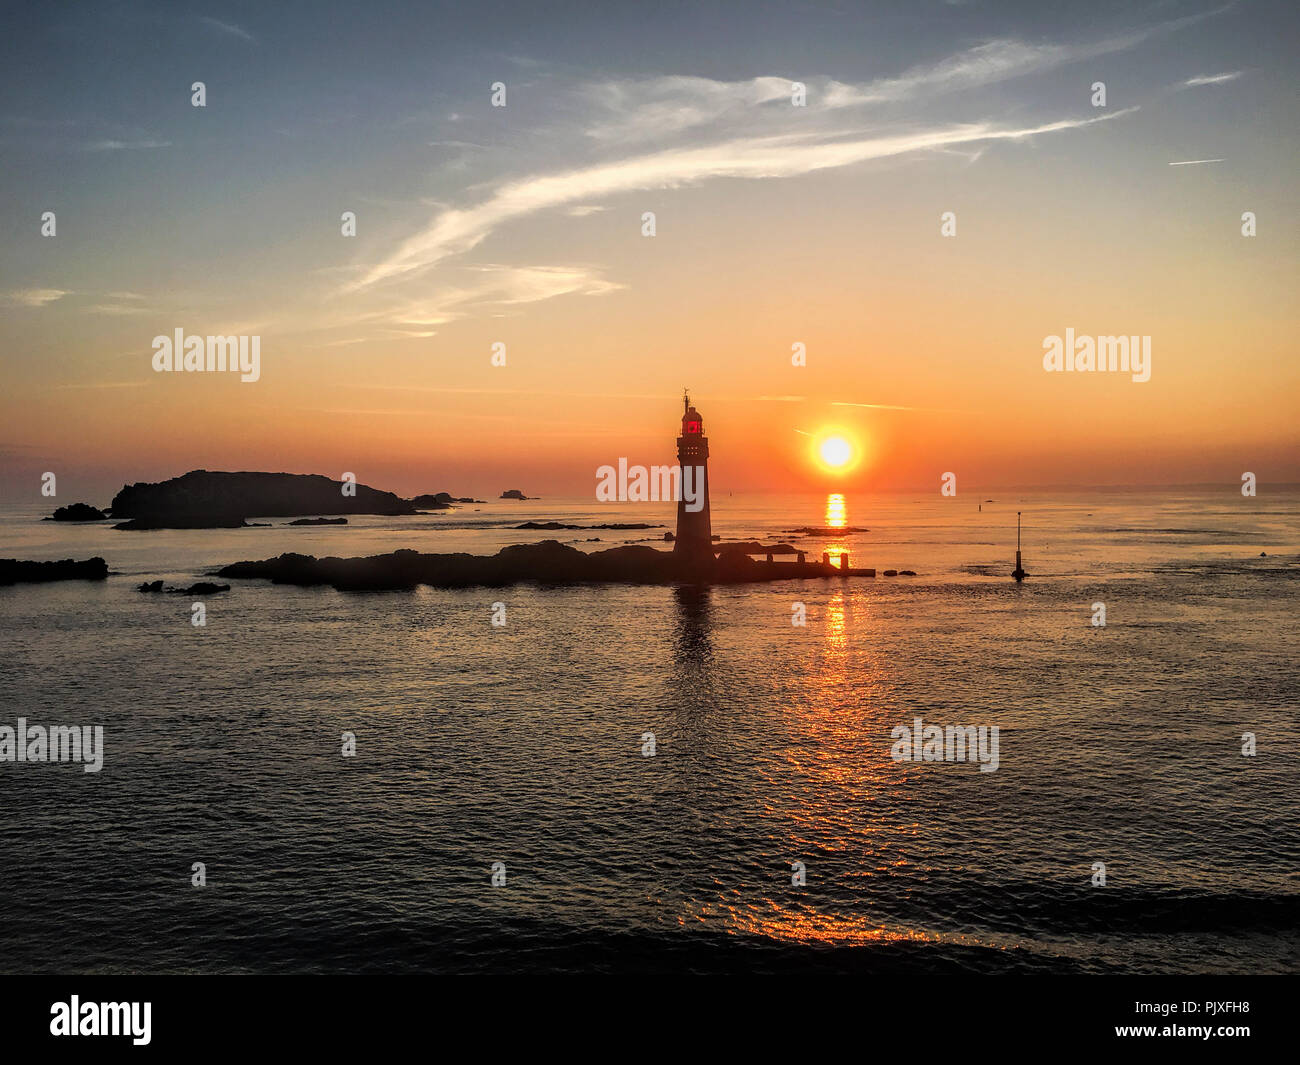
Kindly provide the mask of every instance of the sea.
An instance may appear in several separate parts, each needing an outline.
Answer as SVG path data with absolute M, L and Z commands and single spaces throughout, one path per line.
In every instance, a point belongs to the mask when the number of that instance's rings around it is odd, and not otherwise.
M 1300 580 L 1300 490 L 1262 488 L 1254 499 L 1225 488 L 763 497 L 715 494 L 714 533 L 849 557 L 879 574 L 721 586 L 573 585 L 361 593 L 243 581 L 210 596 L 140 594 L 145 580 L 185 588 L 224 564 L 292 552 L 346 557 L 396 551 L 493 553 L 505 545 L 555 538 L 586 551 L 661 540 L 674 523 L 673 504 L 493 500 L 417 517 L 353 517 L 347 526 L 260 528 L 140 532 L 40 521 L 51 505 L 0 506 L 0 558 L 106 558 L 109 579 L 0 587 L 0 725 L 102 725 L 103 765 L 0 762 L 0 971 L 11 973 L 1279 973 L 1300 971 L 1300 684 L 1296 669 Z M 903 760 L 896 736 L 925 725 L 997 728 L 997 769 L 971 760 Z M 519 530 L 529 520 L 570 524 L 649 523 L 649 530 Z M 1013 582 L 1017 511 L 1023 515 L 1024 583 Z

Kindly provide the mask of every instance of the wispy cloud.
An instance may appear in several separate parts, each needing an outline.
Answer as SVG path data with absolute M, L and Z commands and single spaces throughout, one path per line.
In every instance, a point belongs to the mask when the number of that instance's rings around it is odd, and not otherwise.
M 200 16 L 199 21 L 218 32 L 237 37 L 253 43 L 257 43 L 256 38 L 251 34 L 237 25 L 225 22 L 206 16 Z
M 1235 80 L 1241 77 L 1243 72 L 1238 71 L 1222 73 L 1215 75 L 1202 75 L 1188 79 L 1182 83 L 1182 88 L 1221 84 Z
M 957 409 L 924 407 L 901 405 L 896 405 L 842 401 L 832 401 L 831 406 L 838 406 L 881 410 L 902 411 L 946 413 L 968 413 L 970 412 Z
M 511 266 L 499 264 L 483 264 L 465 268 L 464 280 L 460 284 L 440 286 L 436 294 L 423 294 L 390 300 L 379 306 L 361 312 L 339 307 L 323 323 L 313 319 L 313 328 L 361 327 L 393 338 L 434 336 L 437 328 L 487 308 L 509 308 L 569 295 L 596 296 L 618 291 L 626 286 L 605 279 L 597 268 L 581 265 Z M 341 345 L 374 338 L 370 335 L 337 341 Z
M 973 163 L 994 144 L 1083 129 L 1132 114 L 1138 107 L 1066 118 L 976 118 L 962 123 L 902 115 L 893 105 L 959 93 L 1133 48 L 1155 36 L 1175 31 L 1225 10 L 1216 9 L 1095 40 L 1076 43 L 1042 43 L 1002 38 L 980 42 L 937 61 L 914 65 L 897 74 L 851 85 L 823 74 L 767 75 L 731 81 L 684 75 L 604 79 L 557 87 L 556 125 L 537 131 L 555 156 L 571 160 L 565 170 L 540 162 L 470 186 L 434 205 L 425 221 L 406 228 L 402 239 L 355 265 L 341 292 L 355 298 L 338 301 L 330 316 L 340 324 L 380 331 L 391 337 L 428 336 L 441 325 L 496 302 L 495 314 L 510 313 L 511 303 L 529 303 L 569 294 L 597 294 L 617 287 L 586 267 L 573 276 L 560 267 L 491 267 L 491 274 L 457 285 L 443 282 L 448 267 L 508 226 L 549 211 L 580 219 L 609 209 L 614 196 L 692 187 L 717 179 L 779 180 L 888 158 L 947 152 Z M 488 137 L 469 140 L 431 140 L 434 146 L 492 152 Z M 807 86 L 807 107 L 791 107 L 792 80 Z M 427 275 L 437 268 L 439 285 L 432 289 Z M 493 277 L 516 297 L 487 283 Z
M 830 107 L 846 107 L 899 102 L 922 96 L 963 91 L 1041 72 L 1072 62 L 1114 53 L 1134 47 L 1153 31 L 1141 31 L 1122 37 L 1086 45 L 1036 44 L 1004 39 L 985 42 L 936 64 L 916 66 L 895 77 L 877 80 L 861 86 L 831 82 L 826 89 L 825 104 Z
M 1088 119 L 1067 119 L 1030 126 L 999 127 L 983 122 L 889 135 L 830 140 L 816 134 L 745 138 L 703 147 L 670 149 L 554 174 L 534 176 L 506 183 L 479 204 L 442 211 L 422 230 L 346 288 L 356 290 L 429 269 L 448 258 L 472 250 L 500 226 L 535 213 L 626 192 L 672 189 L 723 177 L 759 179 L 790 177 L 872 160 L 947 147 L 1032 138 L 1039 135 L 1089 126 L 1133 113 L 1135 107 Z
M 146 378 L 145 380 L 110 382 L 97 382 L 62 384 L 53 386 L 54 390 L 111 390 L 144 387 L 152 382 Z
M 83 309 L 90 313 L 98 313 L 113 316 L 126 316 L 151 313 L 150 309 L 146 307 L 127 304 L 111 303 L 100 303 L 90 305 Z
M 63 297 L 72 294 L 67 290 L 63 290 L 48 288 L 31 288 L 10 291 L 4 295 L 5 301 L 16 305 L 34 308 L 38 308 L 57 301 Z
M 804 120 L 820 111 L 888 105 L 967 91 L 1044 72 L 1066 65 L 1131 50 L 1151 38 L 1171 33 L 1228 10 L 1224 7 L 1139 28 L 1101 40 L 1072 43 L 1034 43 L 1011 38 L 989 39 L 935 62 L 917 64 L 896 75 L 854 84 L 823 77 L 769 75 L 729 82 L 682 75 L 602 81 L 578 87 L 576 94 L 598 112 L 584 131 L 587 137 L 601 143 L 631 143 L 662 139 L 686 132 L 746 119 L 757 109 L 784 103 L 789 116 Z M 789 107 L 794 80 L 806 85 L 808 108 L 795 110 Z
M 157 149 L 172 146 L 172 142 L 148 139 L 131 141 L 112 139 L 104 139 L 89 143 L 84 146 L 85 150 L 94 152 L 107 151 Z
M 126 291 L 117 291 L 97 295 L 99 301 L 82 308 L 89 313 L 96 313 L 114 316 L 127 316 L 153 313 L 153 309 L 145 303 L 145 297 L 137 293 Z

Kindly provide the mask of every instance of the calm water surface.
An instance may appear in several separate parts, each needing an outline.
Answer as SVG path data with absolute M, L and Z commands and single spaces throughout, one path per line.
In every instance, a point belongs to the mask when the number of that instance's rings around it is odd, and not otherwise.
M 1300 694 L 1296 677 L 1300 495 L 1242 497 L 1231 488 L 1215 493 L 1033 494 L 986 502 L 906 498 L 714 498 L 715 532 L 851 553 L 855 565 L 916 569 L 918 577 L 803 581 L 719 588 L 594 586 L 356 594 L 246 582 L 207 600 L 207 627 L 191 626 L 189 597 L 138 595 L 142 579 L 190 584 L 213 566 L 290 551 L 348 556 L 397 550 L 493 552 L 503 545 L 555 536 L 590 550 L 663 533 L 511 530 L 521 520 L 673 522 L 671 506 L 498 501 L 437 516 L 355 519 L 345 528 L 274 528 L 136 533 L 38 522 L 48 506 L 0 507 L 0 557 L 106 557 L 109 581 L 0 588 L 0 723 L 104 724 L 107 758 L 98 775 L 71 765 L 0 765 L 1 970 L 13 972 L 712 970 L 1284 972 L 1300 970 Z M 1000 768 L 893 762 L 890 729 L 919 715 L 929 723 L 1000 727 Z M 1010 582 L 1017 508 L 1025 511 L 1026 584 Z M 868 532 L 791 537 L 786 530 L 824 524 L 828 516 Z M 191 863 L 206 863 L 208 887 L 190 887 Z M 339 757 L 342 732 L 357 734 L 357 756 Z M 507 604 L 507 626 L 490 625 L 492 603 Z M 1094 862 L 1106 863 L 1107 887 L 1090 886 Z M 1091 626 L 1093 602 L 1106 603 L 1107 627 Z M 507 885 L 491 887 L 491 864 L 505 862 Z M 806 863 L 806 887 L 791 885 L 793 861 Z M 807 627 L 791 625 L 793 603 L 806 604 Z M 1245 731 L 1257 735 L 1256 757 L 1240 754 Z M 643 733 L 655 733 L 657 755 L 641 755 Z

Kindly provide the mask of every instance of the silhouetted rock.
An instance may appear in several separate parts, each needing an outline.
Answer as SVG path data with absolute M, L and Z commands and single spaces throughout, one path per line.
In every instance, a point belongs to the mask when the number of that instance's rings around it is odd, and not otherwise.
M 470 497 L 453 497 L 450 493 L 444 492 L 424 494 L 415 497 L 411 500 L 412 504 L 422 509 L 432 509 L 448 507 L 453 504 L 467 504 L 484 502 Z
M 848 533 L 866 532 L 870 530 L 863 527 L 846 526 L 838 527 L 816 527 L 806 526 L 793 529 L 785 530 L 789 533 L 801 533 L 807 535 L 835 536 Z
M 887 577 L 892 577 L 898 575 L 898 571 L 893 569 L 887 569 L 883 571 L 883 575 Z
M 567 524 L 554 521 L 542 522 L 530 521 L 514 526 L 518 530 L 645 530 L 655 528 L 663 528 L 663 524 L 657 525 L 641 523 L 610 523 L 589 525 Z
M 344 483 L 319 475 L 249 472 L 215 472 L 199 470 L 159 483 L 138 483 L 124 487 L 115 497 L 112 504 L 113 516 L 150 524 L 127 523 L 115 527 L 131 529 L 237 527 L 249 516 L 290 517 L 306 515 L 367 514 L 396 515 L 415 514 L 415 506 L 392 493 L 379 491 L 361 484 L 348 485 L 356 494 L 343 494 Z
M 526 500 L 530 498 L 523 494 L 522 491 L 515 489 L 504 491 L 499 498 L 503 499 Z
M 195 595 L 209 595 L 229 591 L 230 585 L 220 585 L 210 582 L 198 582 L 186 588 L 166 588 L 166 594 Z M 150 582 L 140 584 L 137 590 L 143 593 L 160 593 L 164 591 L 164 581 L 160 579 Z
M 286 525 L 291 526 L 345 525 L 348 525 L 348 519 L 343 517 L 337 518 L 322 518 L 303 518 L 288 522 Z
M 725 583 L 841 575 L 837 568 L 818 562 L 759 563 L 740 551 L 725 552 L 716 560 L 687 561 L 672 553 L 641 545 L 626 545 L 588 554 L 552 539 L 536 543 L 509 546 L 492 556 L 477 556 L 464 553 L 424 554 L 409 550 L 361 558 L 315 557 L 291 553 L 267 560 L 241 562 L 218 569 L 216 576 L 239 579 L 260 578 L 271 582 L 306 586 L 329 585 L 341 590 L 381 590 L 410 589 L 422 584 L 438 587 L 497 586 L 523 582 L 558 584 L 593 582 L 661 584 L 682 582 Z
M 907 570 L 900 570 L 898 575 L 903 576 L 916 576 L 915 571 Z
M 48 520 L 68 522 L 83 522 L 103 520 L 107 517 L 106 513 L 94 507 L 84 503 L 76 503 L 57 508 L 53 515 L 42 520 Z
M 105 580 L 108 573 L 107 564 L 103 558 L 95 557 L 84 561 L 69 559 L 57 561 L 22 561 L 14 559 L 0 559 L 0 585 L 10 585 L 18 583 L 40 583 L 65 580 Z
M 167 516 L 137 518 L 112 526 L 115 530 L 138 531 L 148 531 L 164 529 L 190 529 L 239 528 L 252 527 L 241 518 L 234 518 L 210 516 L 192 516 L 177 515 Z
M 745 541 L 747 542 L 729 543 L 724 545 L 721 550 L 726 551 L 735 549 L 752 554 L 770 552 L 776 554 L 797 554 L 799 550 L 789 544 L 784 542 L 772 545 L 764 545 L 756 541 Z

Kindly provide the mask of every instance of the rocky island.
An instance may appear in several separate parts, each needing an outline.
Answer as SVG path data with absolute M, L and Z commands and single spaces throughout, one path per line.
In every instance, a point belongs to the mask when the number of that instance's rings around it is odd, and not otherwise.
M 106 580 L 108 573 L 106 561 L 101 556 L 82 561 L 68 559 L 57 561 L 22 561 L 14 559 L 0 559 L 0 586 L 22 583 L 41 583 L 66 580 Z
M 748 557 L 742 544 L 722 551 L 715 559 L 694 561 L 647 546 L 628 545 L 589 554 L 551 539 L 539 543 L 508 546 L 490 557 L 464 553 L 428 554 L 407 549 L 376 556 L 345 558 L 284 554 L 267 560 L 239 562 L 219 569 L 214 575 L 229 579 L 266 579 L 276 583 L 304 586 L 328 585 L 339 590 L 354 591 L 411 589 L 419 585 L 449 588 L 508 585 L 517 583 L 568 584 L 589 582 L 645 584 L 701 583 L 710 584 L 757 582 L 773 580 L 857 575 L 824 562 L 765 562 Z
M 591 525 L 567 524 L 554 521 L 543 522 L 529 521 L 512 527 L 517 530 L 542 530 L 549 531 L 595 529 L 602 530 L 645 530 L 655 528 L 664 528 L 663 524 L 655 525 L 640 523 L 610 523 Z
M 320 475 L 250 472 L 220 472 L 197 470 L 163 482 L 127 485 L 114 497 L 111 508 L 114 519 L 129 519 L 114 528 L 132 530 L 174 528 L 222 528 L 243 527 L 249 516 L 294 517 L 305 515 L 407 515 L 416 513 L 416 506 L 392 493 L 380 491 L 361 484 L 345 484 Z
M 482 501 L 476 500 L 470 497 L 454 497 L 445 491 L 414 496 L 410 501 L 414 507 L 424 510 L 434 510 L 451 509 L 454 504 L 468 504 Z
M 41 519 L 63 522 L 85 522 L 105 520 L 108 516 L 106 513 L 86 503 L 76 503 L 57 508 L 51 516 Z

